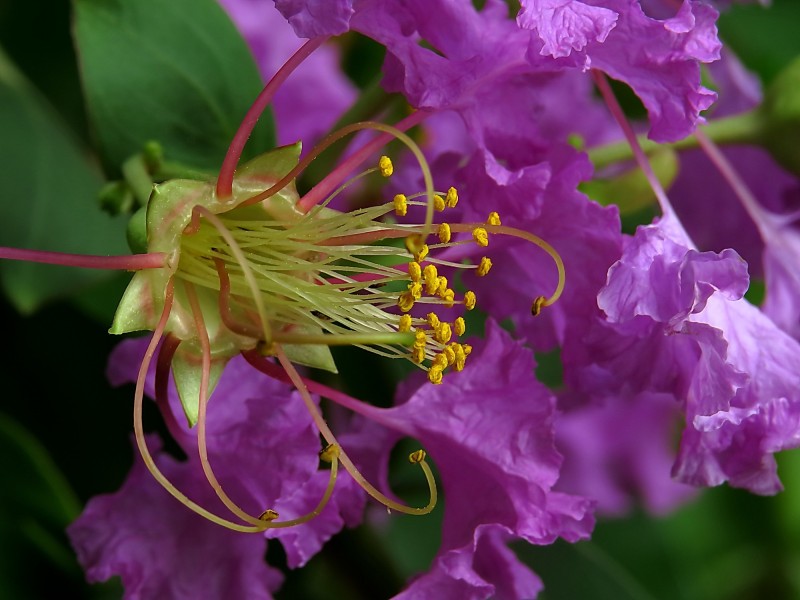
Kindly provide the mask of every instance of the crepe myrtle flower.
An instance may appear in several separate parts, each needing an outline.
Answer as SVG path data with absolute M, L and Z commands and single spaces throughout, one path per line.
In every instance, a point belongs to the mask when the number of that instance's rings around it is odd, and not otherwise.
M 671 393 L 678 401 L 686 419 L 673 474 L 680 481 L 698 486 L 712 486 L 726 481 L 759 494 L 774 494 L 782 489 L 773 455 L 781 450 L 797 447 L 800 439 L 798 383 L 800 345 L 743 296 L 749 284 L 746 263 L 731 249 L 716 253 L 696 250 L 649 165 L 632 130 L 602 76 L 595 78 L 615 117 L 621 123 L 638 161 L 652 185 L 662 211 L 659 221 L 641 227 L 627 243 L 619 260 L 609 269 L 607 283 L 598 295 L 598 305 L 606 316 L 583 352 L 566 358 L 576 367 L 573 383 L 590 395 L 608 393 Z M 629 361 L 632 353 L 652 366 L 646 373 Z
M 216 524 L 238 532 L 259 532 L 302 524 L 318 516 L 332 496 L 340 464 L 366 493 L 395 512 L 429 514 L 437 500 L 436 484 L 423 450 L 412 453 L 409 461 L 420 466 L 430 489 L 430 501 L 423 507 L 409 507 L 384 494 L 366 479 L 323 418 L 295 364 L 336 371 L 329 346 L 353 344 L 386 357 L 409 360 L 427 374 L 430 384 L 440 384 L 446 371 L 463 371 L 473 347 L 463 342 L 466 321 L 447 309 L 473 310 L 478 300 L 472 291 L 456 292 L 451 283 L 455 273 L 469 271 L 485 277 L 492 264 L 487 256 L 470 265 L 437 258 L 442 252 L 465 244 L 486 249 L 492 236 L 507 236 L 532 242 L 552 258 L 557 281 L 551 294 L 534 297 L 530 311 L 535 315 L 559 298 L 566 278 L 561 257 L 547 242 L 528 232 L 502 225 L 498 214 L 490 211 L 482 222 L 434 222 L 435 215 L 457 206 L 457 189 L 435 190 L 426 160 L 414 141 L 403 132 L 426 116 L 417 111 L 394 127 L 374 122 L 355 123 L 331 134 L 298 162 L 301 144 L 279 147 L 238 168 L 239 156 L 258 118 L 284 79 L 326 38 L 315 38 L 302 46 L 266 86 L 249 111 L 232 142 L 216 180 L 172 180 L 155 186 L 145 209 L 133 217 L 129 234 L 132 244 L 148 251 L 131 257 L 86 257 L 3 248 L 0 257 L 99 268 L 119 268 L 137 271 L 123 295 L 110 332 L 153 331 L 137 375 L 134 408 L 135 439 L 145 465 L 157 482 L 185 506 Z M 331 465 L 317 505 L 285 519 L 270 505 L 256 512 L 242 508 L 211 464 L 208 440 L 209 399 L 227 364 L 240 353 L 274 358 L 299 394 L 317 430 L 327 444 L 319 456 Z M 196 451 L 201 470 L 222 507 L 201 504 L 176 486 L 157 464 L 146 443 L 141 418 L 147 372 L 154 359 L 159 369 L 173 373 L 185 417 L 196 432 Z M 350 172 L 393 138 L 405 144 L 419 162 L 425 184 L 423 191 L 395 195 L 391 202 L 343 213 L 329 208 L 328 203 L 355 182 L 370 176 L 390 178 L 395 167 L 385 155 L 375 165 L 350 178 Z M 379 132 L 377 138 L 352 154 L 301 198 L 293 181 L 315 157 L 342 137 L 365 129 Z

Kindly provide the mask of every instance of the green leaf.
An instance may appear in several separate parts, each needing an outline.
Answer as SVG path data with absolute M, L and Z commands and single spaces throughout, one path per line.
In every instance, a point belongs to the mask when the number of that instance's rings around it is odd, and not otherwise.
M 60 472 L 38 440 L 14 420 L 0 413 L 0 467 L 4 475 L 4 482 L 0 490 L 0 555 L 3 559 L 0 563 L 0 593 L 7 593 L 12 590 L 20 594 L 29 586 L 26 567 L 30 568 L 33 562 L 40 564 L 39 568 L 54 566 L 69 575 L 77 575 L 79 571 L 77 563 L 63 533 L 64 528 L 78 515 L 80 508 L 77 499 Z M 3 597 L 23 597 L 21 594 Z
M 89 115 L 106 165 L 116 171 L 127 158 L 141 151 L 146 141 L 155 140 L 161 143 L 168 158 L 201 168 L 218 169 L 232 137 L 250 105 L 262 88 L 262 82 L 251 54 L 238 32 L 215 0 L 75 0 L 75 35 Z M 250 148 L 257 153 L 273 146 L 272 119 L 266 114 L 251 138 Z
M 0 245 L 31 249 L 92 254 L 126 254 L 123 220 L 110 218 L 99 211 L 96 202 L 97 193 L 102 184 L 101 176 L 90 163 L 84 151 L 55 115 L 51 108 L 17 71 L 0 50 L 0 149 L 3 165 L 0 175 L 2 198 L 0 202 Z M 21 262 L 3 261 L 0 265 L 0 279 L 4 291 L 17 309 L 24 313 L 31 313 L 48 300 L 69 294 L 108 277 L 110 273 Z
M 800 4 L 795 0 L 773 0 L 770 7 L 766 7 L 758 4 L 744 5 L 735 5 L 721 14 L 718 24 L 721 38 L 724 44 L 734 51 L 746 66 L 759 74 L 764 83 L 768 83 L 795 57 L 800 53 L 800 38 L 797 34 L 797 25 L 800 20 Z

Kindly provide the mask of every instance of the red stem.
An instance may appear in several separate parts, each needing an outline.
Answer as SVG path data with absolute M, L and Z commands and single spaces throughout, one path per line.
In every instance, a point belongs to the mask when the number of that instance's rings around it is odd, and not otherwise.
M 161 268 L 165 267 L 167 262 L 166 253 L 153 253 L 122 256 L 104 256 L 75 254 L 4 247 L 0 247 L 0 259 L 13 260 L 92 269 L 124 270 L 133 271 Z
M 309 392 L 322 396 L 348 409 L 389 427 L 398 428 L 397 424 L 386 417 L 384 410 L 363 402 L 344 393 L 309 379 L 301 377 Z M 262 356 L 255 350 L 248 350 L 241 353 L 247 362 L 256 369 L 272 378 L 287 384 L 293 385 L 292 379 L 281 367 L 271 362 Z
M 644 174 L 661 207 L 662 212 L 665 216 L 674 212 L 664 189 L 653 171 L 648 158 L 644 152 L 632 127 L 611 88 L 605 76 L 602 72 L 592 69 L 591 74 L 595 83 L 612 115 L 620 126 L 631 148 L 638 166 Z
M 307 41 L 294 53 L 265 86 L 246 114 L 229 147 L 221 167 L 216 186 L 216 193 L 218 198 L 223 200 L 231 197 L 232 193 L 233 177 L 245 146 L 253 130 L 261 115 L 281 85 L 296 68 L 315 50 L 327 40 L 330 36 L 318 36 Z
M 155 399 L 164 420 L 166 426 L 173 439 L 183 447 L 190 438 L 180 427 L 169 404 L 168 386 L 172 360 L 181 342 L 179 338 L 171 334 L 166 334 L 158 354 L 156 366 L 155 381 Z

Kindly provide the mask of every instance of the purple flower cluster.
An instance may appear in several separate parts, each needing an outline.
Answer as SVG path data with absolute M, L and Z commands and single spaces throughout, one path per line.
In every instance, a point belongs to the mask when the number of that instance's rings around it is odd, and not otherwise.
M 701 65 L 721 59 L 715 7 L 694 0 L 526 0 L 517 16 L 501 0 L 488 0 L 480 11 L 470 0 L 276 0 L 275 5 L 301 38 L 358 31 L 386 47 L 383 86 L 424 114 L 425 151 L 440 190 L 456 182 L 461 202 L 447 214 L 452 221 L 481 222 L 496 210 L 505 224 L 534 233 L 552 245 L 563 260 L 568 278 L 560 301 L 532 319 L 530 300 L 559 281 L 551 260 L 532 244 L 491 238 L 492 277 L 463 276 L 490 317 L 465 370 L 447 375 L 440 387 L 412 379 L 400 385 L 394 408 L 382 409 L 340 398 L 355 414 L 339 438 L 367 478 L 388 490 L 386 467 L 391 449 L 404 436 L 418 439 L 438 468 L 445 497 L 441 547 L 429 571 L 412 580 L 398 598 L 533 598 L 543 584 L 506 546 L 512 539 L 538 544 L 589 538 L 596 511 L 619 514 L 637 501 L 661 513 L 694 494 L 697 487 L 728 484 L 765 495 L 781 490 L 773 453 L 800 445 L 800 267 L 800 235 L 786 211 L 796 209 L 797 181 L 757 148 L 736 148 L 729 156 L 745 180 L 766 168 L 776 173 L 751 188 L 759 202 L 743 207 L 724 179 L 715 182 L 693 157 L 660 205 L 661 216 L 624 235 L 617 206 L 594 203 L 577 188 L 594 176 L 592 162 L 572 142 L 578 135 L 584 148 L 619 139 L 619 127 L 593 91 L 591 70 L 628 84 L 646 107 L 648 138 L 667 143 L 693 134 L 717 96 L 701 84 Z M 118 493 L 93 499 L 69 533 L 90 580 L 121 575 L 128 598 L 270 597 L 282 578 L 264 562 L 265 537 L 282 543 L 291 568 L 303 566 L 340 528 L 360 523 L 368 497 L 344 474 L 321 516 L 294 528 L 270 530 L 264 536 L 236 534 L 206 522 L 172 500 L 138 463 Z M 209 405 L 209 452 L 228 489 L 255 514 L 269 506 L 290 517 L 311 511 L 325 490 L 328 472 L 317 465 L 318 435 L 293 387 L 264 376 L 238 357 L 228 364 Z M 316 139 L 350 102 L 354 92 L 335 66 L 334 50 L 325 46 L 275 101 L 280 140 Z M 224 0 L 267 72 L 277 69 L 277 57 L 299 45 L 272 8 L 253 0 Z M 172 434 L 189 458 L 181 463 L 160 450 L 156 462 L 194 501 L 217 506 L 198 460 L 194 432 L 182 424 Z M 713 118 L 752 108 L 761 95 L 733 56 L 711 67 L 721 98 Z M 125 341 L 111 358 L 110 377 L 115 384 L 135 380 L 144 344 Z M 551 390 L 535 378 L 535 352 L 559 352 L 563 383 Z M 769 294 L 762 310 L 744 298 L 750 280 L 743 254 L 766 280 Z M 451 262 L 476 257 L 474 246 L 447 249 Z M 708 214 L 731 217 L 704 239 Z M 403 170 L 393 185 L 420 189 L 421 182 Z M 173 389 L 168 410 L 178 417 L 182 410 Z M 749 233 L 732 240 L 742 223 L 752 223 Z M 507 321 L 513 335 L 496 323 Z

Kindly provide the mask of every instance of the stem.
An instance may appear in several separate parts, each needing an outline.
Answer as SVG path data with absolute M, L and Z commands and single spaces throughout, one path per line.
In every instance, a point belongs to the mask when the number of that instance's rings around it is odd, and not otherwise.
M 122 256 L 106 256 L 78 254 L 0 247 L 0 259 L 15 260 L 55 265 L 95 269 L 121 270 L 134 271 L 167 267 L 167 257 L 165 253 L 153 253 Z
M 745 144 L 756 144 L 761 142 L 764 128 L 763 118 L 759 110 L 751 111 L 710 121 L 704 128 L 707 136 L 719 145 Z M 633 150 L 627 141 L 621 141 L 595 147 L 587 150 L 588 155 L 595 168 L 598 169 L 634 158 Z M 698 148 L 701 144 L 696 135 L 692 135 L 671 144 L 660 144 L 648 139 L 645 135 L 639 135 L 637 139 L 644 152 L 649 154 L 660 148 L 665 147 L 680 151 Z
M 333 388 L 301 376 L 302 381 L 309 391 L 324 397 L 354 412 L 387 426 L 398 429 L 397 425 L 384 417 L 382 409 L 376 407 L 361 401 Z M 282 368 L 263 357 L 255 350 L 248 350 L 241 353 L 247 362 L 252 366 L 269 377 L 291 385 L 293 381 Z
M 698 129 L 696 136 L 701 147 L 732 189 L 737 197 L 756 226 L 762 239 L 766 243 L 777 233 L 771 225 L 771 221 L 766 216 L 766 212 L 761 206 L 746 184 L 741 178 L 732 165 L 712 140 L 706 135 L 706 131 Z
M 594 81 L 611 113 L 620 126 L 631 149 L 634 158 L 647 179 L 659 203 L 663 214 L 674 213 L 666 194 L 660 182 L 653 171 L 648 159 L 640 144 L 634 131 L 612 90 L 605 75 L 601 72 L 593 69 L 591 73 Z
M 216 192 L 219 199 L 224 200 L 232 196 L 233 177 L 245 146 L 259 118 L 270 102 L 281 85 L 296 68 L 315 50 L 327 40 L 330 36 L 318 36 L 307 41 L 291 56 L 266 85 L 246 114 L 230 145 L 223 161 L 217 181 Z

